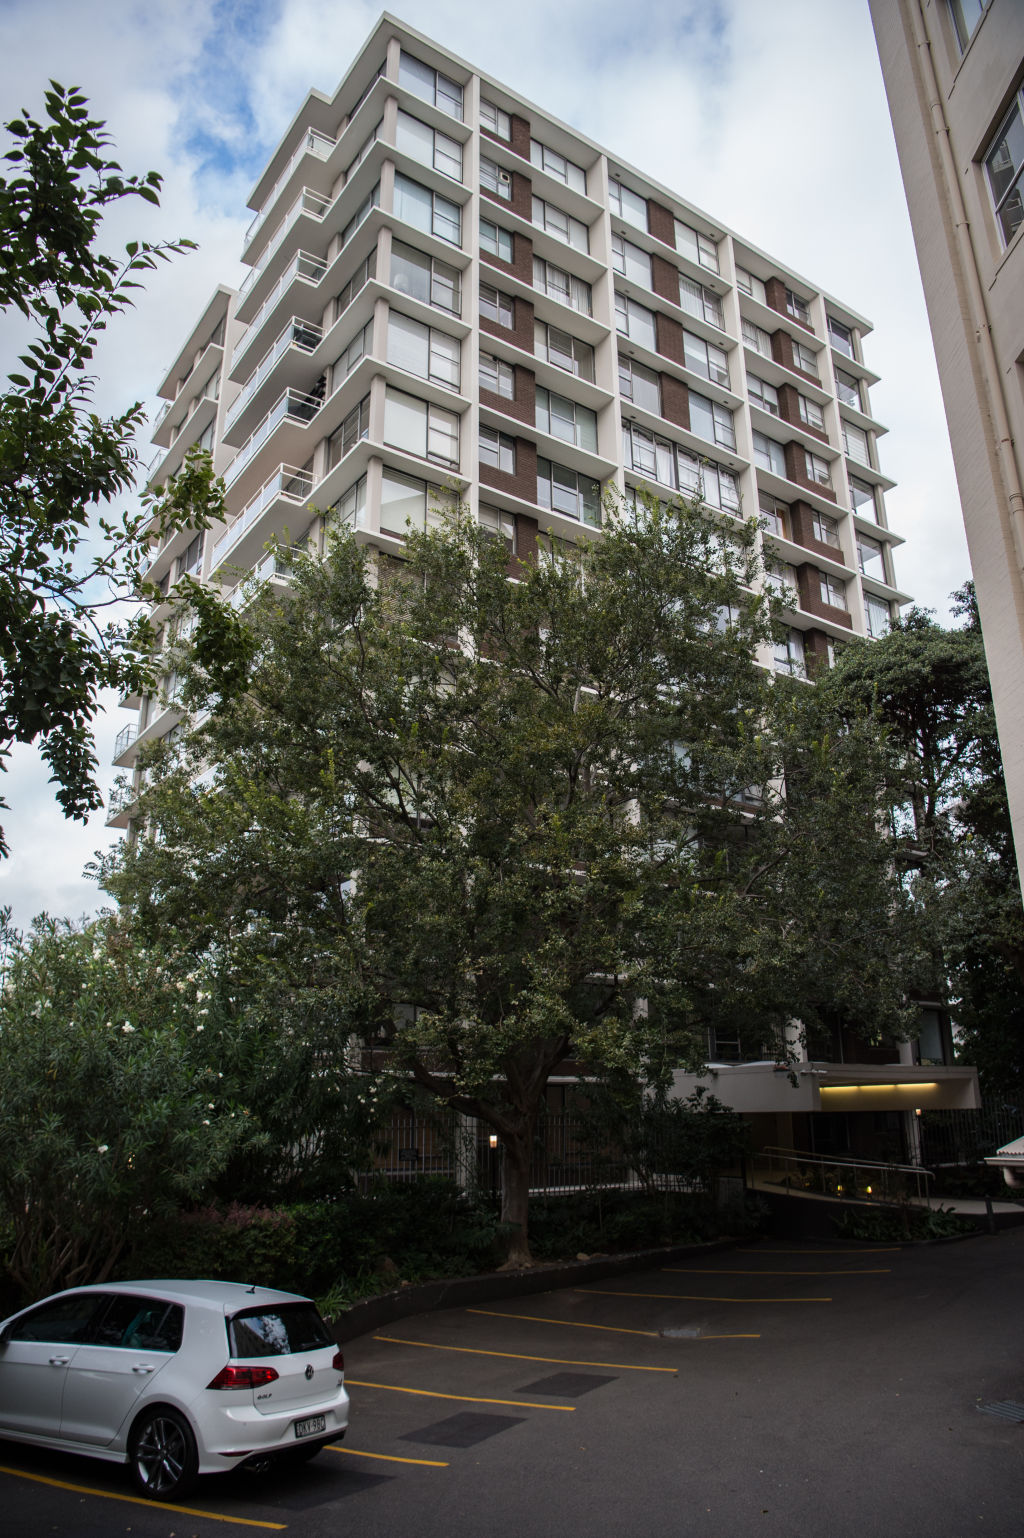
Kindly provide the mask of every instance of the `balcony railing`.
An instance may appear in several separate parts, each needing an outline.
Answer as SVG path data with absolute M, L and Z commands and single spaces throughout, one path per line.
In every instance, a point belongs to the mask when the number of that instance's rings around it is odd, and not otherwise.
M 335 145 L 335 140 L 310 128 L 301 141 L 265 199 L 262 207 L 255 215 L 243 238 L 243 247 L 248 245 L 258 229 L 270 212 L 282 187 L 284 186 L 299 160 L 308 153 L 322 160 L 328 159 Z
M 314 419 L 321 408 L 323 400 L 319 397 L 289 388 L 285 390 L 239 450 L 225 472 L 225 484 L 230 487 L 257 451 L 281 422 L 289 419 L 304 426 Z
M 239 290 L 239 298 L 241 302 L 258 279 L 272 255 L 296 221 L 304 214 L 319 222 L 323 219 L 331 205 L 331 200 L 325 198 L 313 189 L 304 187 L 300 192 L 266 247 L 257 266 L 253 267 Z
M 115 763 L 132 743 L 138 735 L 138 722 L 129 723 L 120 730 L 115 740 L 113 755 L 113 759 Z
M 302 552 L 290 547 L 281 547 L 270 552 L 253 570 L 250 574 L 233 588 L 226 599 L 231 606 L 237 609 L 245 607 L 253 591 L 253 584 L 266 582 L 275 577 L 288 578 L 293 568 L 294 556 Z
M 226 426 L 230 427 L 281 356 L 292 347 L 306 353 L 313 352 L 324 334 L 322 327 L 293 316 L 244 384 L 228 415 Z
M 220 537 L 214 546 L 212 568 L 216 568 L 247 531 L 253 526 L 267 506 L 279 495 L 300 504 L 308 499 L 313 489 L 313 476 L 311 472 L 282 464 L 275 473 L 260 488 L 241 512 L 238 517 Z
M 327 270 L 328 264 L 325 260 L 300 250 L 289 264 L 239 340 L 232 357 L 232 367 L 245 350 L 259 330 L 268 313 L 295 279 L 300 278 L 313 284 L 318 283 Z

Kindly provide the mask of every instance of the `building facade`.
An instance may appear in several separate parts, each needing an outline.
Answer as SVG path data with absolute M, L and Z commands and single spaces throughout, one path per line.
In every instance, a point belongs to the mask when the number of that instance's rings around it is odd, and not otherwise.
M 871 9 L 932 331 L 981 618 L 1018 857 L 1024 871 L 1024 367 L 1024 6 L 1019 0 L 872 0 Z
M 721 525 L 758 516 L 769 578 L 785 600 L 785 635 L 760 660 L 778 672 L 808 678 L 852 635 L 882 635 L 905 596 L 896 587 L 878 441 L 885 428 L 872 416 L 865 318 L 664 187 L 392 17 L 384 14 L 333 96 L 311 91 L 254 188 L 242 255 L 250 270 L 238 293 L 219 288 L 163 380 L 150 485 L 166 483 L 194 442 L 210 448 L 227 487 L 228 521 L 203 535 L 176 534 L 154 551 L 149 575 L 167 598 L 154 617 L 172 641 L 174 584 L 189 571 L 243 603 L 251 574 L 287 582 L 287 544 L 318 550 L 332 521 L 348 524 L 376 558 L 400 558 L 408 525 L 427 526 L 453 494 L 519 559 L 529 559 L 539 541 L 599 537 L 606 493 L 646 487 L 659 496 L 700 494 Z M 139 784 L 135 763 L 141 744 L 177 728 L 175 681 L 172 675 L 118 741 L 117 762 L 134 780 L 108 821 L 129 827 Z

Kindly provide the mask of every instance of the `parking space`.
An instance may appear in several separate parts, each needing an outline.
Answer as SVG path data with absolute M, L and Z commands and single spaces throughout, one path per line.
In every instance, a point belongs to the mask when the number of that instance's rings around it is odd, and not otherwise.
M 974 1500 L 989 1535 L 1019 1531 L 1022 1429 L 976 1414 L 979 1397 L 1024 1398 L 1024 1371 L 1015 1387 L 1010 1362 L 1024 1362 L 1012 1264 L 1024 1257 L 1022 1238 L 1007 1234 L 994 1241 L 930 1250 L 761 1243 L 716 1251 L 615 1279 L 412 1317 L 353 1341 L 344 1349 L 353 1417 L 348 1437 L 298 1473 L 205 1481 L 188 1510 L 131 1505 L 121 1470 L 14 1448 L 0 1448 L 0 1498 L 24 1525 L 7 1528 L 15 1538 L 41 1531 L 78 1538 L 129 1531 L 144 1538 L 206 1538 L 211 1533 L 285 1531 L 315 1538 L 352 1526 L 365 1538 L 414 1528 L 423 1535 L 474 1535 L 482 1524 L 499 1538 L 547 1538 L 552 1530 L 598 1538 L 654 1523 L 722 1538 L 755 1530 L 775 1536 L 888 1532 L 900 1510 L 906 1531 L 959 1535 Z M 991 1476 L 1004 1452 L 1012 1459 L 1013 1525 L 999 1526 L 1007 1494 Z M 930 1526 L 918 1525 L 924 1491 L 933 1510 Z M 908 1489 L 917 1505 L 908 1526 Z M 964 1381 L 946 1370 L 958 1361 Z

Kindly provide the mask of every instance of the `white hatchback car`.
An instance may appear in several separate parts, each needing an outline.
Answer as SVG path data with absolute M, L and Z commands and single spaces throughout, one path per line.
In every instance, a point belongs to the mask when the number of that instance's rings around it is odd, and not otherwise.
M 265 1465 L 271 1460 L 300 1463 L 345 1434 L 349 1407 L 342 1355 L 311 1300 L 287 1292 L 223 1282 L 158 1280 L 113 1283 L 61 1292 L 0 1323 L 0 1437 L 129 1464 L 137 1486 L 152 1498 L 168 1500 L 183 1496 L 201 1474 Z

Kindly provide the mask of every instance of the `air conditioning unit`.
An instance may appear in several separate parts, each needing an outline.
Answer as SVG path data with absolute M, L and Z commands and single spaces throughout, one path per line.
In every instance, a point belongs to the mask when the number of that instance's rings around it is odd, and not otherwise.
M 498 182 L 504 185 L 511 185 L 512 178 L 510 172 L 503 170 L 498 170 Z

